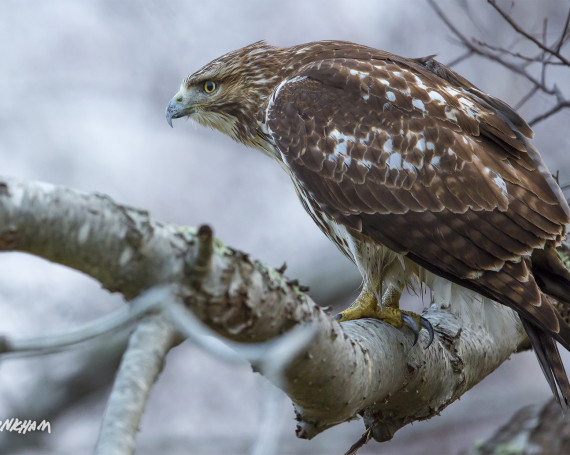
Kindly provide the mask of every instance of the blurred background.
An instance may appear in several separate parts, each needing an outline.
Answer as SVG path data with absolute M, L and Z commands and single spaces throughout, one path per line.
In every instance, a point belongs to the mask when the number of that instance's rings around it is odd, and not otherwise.
M 320 305 L 346 306 L 358 294 L 360 278 L 356 270 L 323 235 L 304 212 L 287 177 L 272 160 L 219 134 L 179 119 L 171 130 L 163 117 L 166 105 L 185 76 L 221 54 L 261 39 L 282 47 L 320 39 L 350 40 L 412 58 L 437 53 L 439 61 L 448 62 L 464 53 L 427 3 L 369 0 L 197 2 L 165 0 L 141 1 L 1 1 L 0 8 L 0 174 L 26 180 L 40 180 L 85 191 L 105 193 L 117 202 L 149 210 L 155 219 L 181 225 L 210 224 L 225 243 L 277 268 L 286 260 L 287 276 L 311 287 L 311 294 Z M 228 366 L 186 342 L 172 351 L 153 392 L 138 435 L 137 453 L 245 454 L 254 440 L 261 415 L 260 377 L 245 363 L 240 367 Z M 92 452 L 113 375 L 124 344 L 124 335 L 94 342 L 69 352 L 38 358 L 4 360 L 0 367 L 0 421 L 13 417 L 51 421 L 51 434 L 0 433 L 0 453 L 43 454 L 75 454 Z M 546 400 L 551 394 L 532 352 L 514 355 L 491 376 L 431 420 L 411 425 L 398 432 L 392 441 L 381 444 L 371 441 L 359 454 L 455 453 L 488 436 L 520 407 Z M 103 291 L 96 281 L 73 271 L 21 253 L 0 254 L 0 334 L 19 337 L 53 334 L 88 322 L 125 304 L 120 297 Z M 362 421 L 341 424 L 310 441 L 296 440 L 292 404 L 282 395 L 278 454 L 341 454 L 365 431 Z M 488 42 L 508 46 L 517 39 L 494 10 L 483 2 L 438 2 L 466 36 L 477 36 Z M 481 58 L 472 57 L 454 68 L 482 89 L 514 105 L 530 88 L 525 80 Z M 559 170 L 563 184 L 570 179 L 568 128 L 570 113 L 566 111 L 536 126 L 535 143 L 552 171 Z M 560 34 L 568 5 L 563 1 L 517 2 L 512 16 L 529 30 L 539 33 L 546 16 L 553 39 Z M 529 119 L 549 108 L 552 100 L 537 94 L 520 112 Z M 555 81 L 567 95 L 570 81 L 561 77 Z M 419 305 L 408 297 L 409 308 Z

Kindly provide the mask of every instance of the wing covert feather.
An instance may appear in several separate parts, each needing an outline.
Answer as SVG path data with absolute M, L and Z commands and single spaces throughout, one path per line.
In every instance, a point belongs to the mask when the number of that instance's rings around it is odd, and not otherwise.
M 409 60 L 332 58 L 305 65 L 290 81 L 283 83 L 270 100 L 266 122 L 276 144 L 299 186 L 329 217 L 343 224 L 360 226 L 360 232 L 355 233 L 386 245 L 454 280 L 491 296 L 524 312 L 527 306 L 540 304 L 540 295 L 525 295 L 526 302 L 506 288 L 518 289 L 530 279 L 524 258 L 550 241 L 560 241 L 568 221 L 568 208 L 544 173 L 544 164 L 525 139 L 532 134 L 525 122 L 504 103 L 475 89 L 453 84 Z M 555 326 L 549 311 L 543 311 L 546 325 Z M 528 309 L 535 317 L 538 311 Z

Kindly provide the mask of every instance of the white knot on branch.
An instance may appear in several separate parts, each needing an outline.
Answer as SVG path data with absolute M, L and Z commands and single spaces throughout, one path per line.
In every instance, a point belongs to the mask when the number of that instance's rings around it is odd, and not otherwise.
M 510 309 L 488 304 L 484 316 L 480 311 L 482 302 L 468 302 L 472 310 L 454 313 L 434 304 L 424 314 L 436 329 L 436 338 L 430 349 L 424 350 L 426 338 L 413 347 L 413 334 L 407 329 L 398 330 L 380 321 L 369 319 L 337 323 L 304 293 L 299 285 L 286 279 L 280 272 L 251 259 L 247 254 L 231 249 L 212 236 L 211 230 L 177 227 L 152 220 L 147 212 L 118 205 L 105 195 L 90 195 L 64 188 L 38 183 L 26 183 L 10 179 L 0 179 L 0 250 L 27 252 L 81 271 L 100 281 L 105 288 L 122 293 L 128 301 L 157 286 L 166 286 L 171 294 L 160 307 L 152 307 L 159 317 L 168 316 L 168 327 L 173 326 L 180 335 L 193 337 L 196 318 L 225 339 L 234 342 L 263 343 L 289 333 L 301 342 L 282 344 L 285 355 L 269 344 L 264 345 L 263 368 L 257 368 L 286 393 L 295 405 L 299 437 L 309 439 L 334 425 L 362 416 L 371 436 L 380 441 L 390 439 L 399 428 L 411 422 L 432 417 L 480 381 L 527 342 L 519 320 Z M 181 339 L 164 328 L 159 352 L 162 356 Z M 149 388 L 161 368 L 154 362 L 145 377 Z M 231 345 L 255 364 L 254 353 Z M 17 340 L 5 340 L 4 351 L 9 351 L 19 344 Z M 130 397 L 144 401 L 146 388 Z M 291 332 L 294 327 L 310 324 L 310 330 Z M 269 369 L 271 355 L 282 359 Z M 180 311 L 180 303 L 191 311 L 191 316 Z M 135 333 L 155 323 L 145 322 Z M 127 415 L 116 407 L 113 415 Z

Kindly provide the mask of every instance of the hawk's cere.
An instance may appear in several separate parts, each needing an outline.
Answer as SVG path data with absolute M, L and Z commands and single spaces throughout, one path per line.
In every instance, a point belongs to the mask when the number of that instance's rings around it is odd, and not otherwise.
M 303 206 L 325 234 L 358 266 L 365 283 L 356 303 L 339 315 L 341 320 L 375 316 L 399 327 L 404 322 L 417 331 L 417 323 L 434 332 L 426 319 L 397 309 L 402 288 L 423 283 L 435 291 L 443 280 L 510 307 L 519 314 L 551 388 L 558 398 L 557 384 L 567 406 L 570 388 L 554 339 L 570 350 L 570 275 L 554 250 L 565 234 L 570 211 L 561 191 L 529 139 L 533 131 L 509 105 L 483 92 L 461 76 L 430 57 L 410 59 L 349 42 L 323 41 L 281 49 L 259 42 L 220 57 L 186 78 L 166 109 L 167 121 L 186 115 L 272 157 L 290 175 Z

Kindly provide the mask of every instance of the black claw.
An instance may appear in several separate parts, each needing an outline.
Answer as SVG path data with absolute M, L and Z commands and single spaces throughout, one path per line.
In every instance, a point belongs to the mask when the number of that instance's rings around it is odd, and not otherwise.
M 334 318 L 335 320 L 339 321 L 342 317 L 342 313 L 339 313 L 335 315 Z
M 414 340 L 413 347 L 417 343 L 419 334 L 419 330 L 413 318 L 409 315 L 405 313 L 401 313 L 401 320 L 405 323 L 410 327 L 414 334 Z
M 429 337 L 428 342 L 425 348 L 426 349 L 428 349 L 432 343 L 434 338 L 434 330 L 432 325 L 429 320 L 428 320 L 422 316 L 420 316 L 420 325 L 428 331 Z

